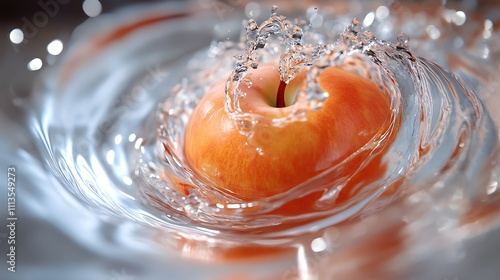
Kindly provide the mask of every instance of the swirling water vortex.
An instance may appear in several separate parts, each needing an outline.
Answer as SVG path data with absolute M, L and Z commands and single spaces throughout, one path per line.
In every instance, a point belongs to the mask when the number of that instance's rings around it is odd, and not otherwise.
M 190 60 L 194 53 L 205 47 L 210 38 L 210 28 L 193 31 L 193 26 L 185 23 L 182 30 L 166 29 L 161 24 L 148 26 L 155 32 L 142 34 L 149 36 L 150 45 L 165 44 L 174 52 L 165 57 L 163 50 L 148 52 L 141 48 L 146 44 L 131 39 L 112 44 L 92 56 L 89 64 L 80 64 L 76 74 L 60 85 L 61 79 L 46 78 L 38 91 L 44 92 L 42 105 L 31 120 L 36 138 L 40 139 L 40 147 L 46 157 L 47 164 L 69 192 L 83 203 L 102 214 L 123 217 L 150 226 L 233 239 L 244 238 L 229 232 L 221 235 L 221 227 L 205 225 L 194 227 L 192 221 L 183 215 L 165 215 L 174 208 L 174 213 L 182 213 L 188 204 L 175 202 L 176 195 L 165 190 L 165 184 L 150 183 L 138 186 L 142 180 L 135 177 L 134 170 L 141 154 L 151 175 L 163 164 L 156 156 L 155 146 L 157 105 L 175 89 L 166 90 L 183 79 L 185 73 L 200 67 L 185 67 L 201 60 Z M 401 183 L 396 200 L 376 200 L 361 216 L 367 215 L 391 204 L 397 210 L 399 201 L 423 190 L 433 197 L 440 207 L 458 203 L 457 216 L 482 193 L 484 186 L 498 180 L 498 139 L 497 130 L 482 102 L 464 81 L 445 69 L 423 58 L 419 58 L 394 44 L 378 41 L 372 45 L 374 53 L 367 56 L 381 63 L 391 74 L 391 82 L 399 88 L 401 122 L 398 137 L 387 154 L 389 161 L 388 169 L 394 175 L 392 179 Z M 330 218 L 320 222 L 284 232 L 265 233 L 261 238 L 291 235 L 315 230 L 342 221 Z M 127 65 L 117 70 L 115 65 L 103 66 L 98 72 L 92 62 L 107 61 L 111 59 L 121 60 L 127 56 Z M 158 199 L 160 211 L 144 204 L 140 199 L 145 189 Z M 184 33 L 189 35 L 182 38 L 189 40 L 192 49 L 184 49 L 175 44 L 175 40 L 164 40 Z M 63 76 L 72 54 L 76 56 L 80 44 L 68 57 L 65 66 L 54 76 Z M 206 41 L 200 42 L 198 35 L 207 36 Z M 174 203 L 172 209 L 162 208 L 169 203 Z M 127 49 L 120 47 L 125 43 L 129 44 Z M 136 92 L 137 86 L 145 90 Z M 232 25 L 239 26 L 238 19 Z M 254 235 L 247 240 L 255 240 Z

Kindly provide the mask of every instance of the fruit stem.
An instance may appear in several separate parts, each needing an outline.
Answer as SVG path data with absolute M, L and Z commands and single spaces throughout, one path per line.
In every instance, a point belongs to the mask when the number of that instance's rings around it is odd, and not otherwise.
M 277 91 L 276 106 L 278 108 L 286 107 L 285 100 L 285 91 L 287 84 L 285 81 L 281 80 Z

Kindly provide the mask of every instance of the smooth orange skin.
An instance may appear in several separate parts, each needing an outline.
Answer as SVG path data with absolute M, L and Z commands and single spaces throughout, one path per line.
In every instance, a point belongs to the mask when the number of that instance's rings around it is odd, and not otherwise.
M 389 98 L 372 82 L 358 75 L 338 68 L 331 67 L 320 73 L 320 87 L 329 94 L 322 107 L 306 114 L 307 121 L 292 122 L 282 127 L 256 125 L 253 138 L 244 137 L 224 109 L 225 95 L 223 82 L 213 87 L 202 99 L 196 108 L 190 120 L 185 133 L 185 156 L 188 163 L 197 174 L 215 186 L 248 201 L 264 199 L 287 191 L 341 162 L 361 148 L 377 135 L 385 131 L 390 121 L 391 109 Z M 280 75 L 274 66 L 263 66 L 255 70 L 251 79 L 254 85 L 250 88 L 240 84 L 240 89 L 248 93 L 246 98 L 240 101 L 243 111 L 249 110 L 270 118 L 282 117 L 288 114 L 294 105 L 283 108 L 273 108 Z M 292 101 L 295 89 L 302 85 L 304 77 L 303 73 L 289 84 L 288 102 Z M 359 167 L 354 164 L 347 172 L 353 172 Z M 263 155 L 259 154 L 256 147 L 262 148 Z

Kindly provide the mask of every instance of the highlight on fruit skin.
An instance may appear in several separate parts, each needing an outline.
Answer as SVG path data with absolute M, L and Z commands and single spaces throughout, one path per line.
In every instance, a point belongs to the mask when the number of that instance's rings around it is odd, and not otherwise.
M 225 96 L 224 80 L 217 84 L 210 89 L 195 108 L 185 132 L 184 153 L 186 161 L 197 176 L 207 183 L 246 201 L 260 200 L 284 193 L 320 175 L 327 181 L 333 181 L 354 173 L 358 174 L 353 180 L 375 180 L 384 173 L 385 168 L 381 163 L 381 156 L 374 157 L 371 162 L 361 166 L 364 156 L 367 152 L 378 154 L 390 145 L 375 145 L 376 151 L 367 151 L 357 154 L 359 150 L 389 129 L 391 121 L 391 104 L 389 96 L 380 90 L 375 83 L 354 73 L 335 67 L 328 67 L 320 73 L 320 88 L 330 94 L 320 109 L 307 112 L 305 121 L 290 122 L 282 126 L 255 125 L 252 137 L 243 136 L 224 108 Z M 246 92 L 245 98 L 241 100 L 240 105 L 243 111 L 255 113 L 270 119 L 283 117 L 292 110 L 298 90 L 304 85 L 305 73 L 301 73 L 287 85 L 281 85 L 277 66 L 269 65 L 262 65 L 249 76 L 253 86 L 240 85 L 241 89 Z M 285 92 L 285 107 L 277 106 L 278 93 Z M 341 169 L 331 172 L 332 168 L 347 160 L 350 162 Z

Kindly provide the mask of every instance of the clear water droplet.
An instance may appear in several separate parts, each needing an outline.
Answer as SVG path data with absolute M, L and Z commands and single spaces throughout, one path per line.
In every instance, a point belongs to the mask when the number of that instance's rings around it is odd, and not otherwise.
M 403 48 L 407 48 L 408 46 L 409 41 L 409 37 L 403 33 L 400 33 L 397 37 L 398 46 Z
M 298 40 L 302 39 L 303 33 L 302 29 L 298 27 L 294 27 L 293 29 L 292 36 L 293 39 L 300 39 Z
M 248 22 L 247 26 L 247 30 L 252 31 L 250 32 L 255 32 L 257 30 L 258 26 L 255 20 L 254 19 L 250 19 Z
M 271 16 L 273 17 L 277 15 L 278 6 L 277 5 L 273 5 L 271 9 Z

